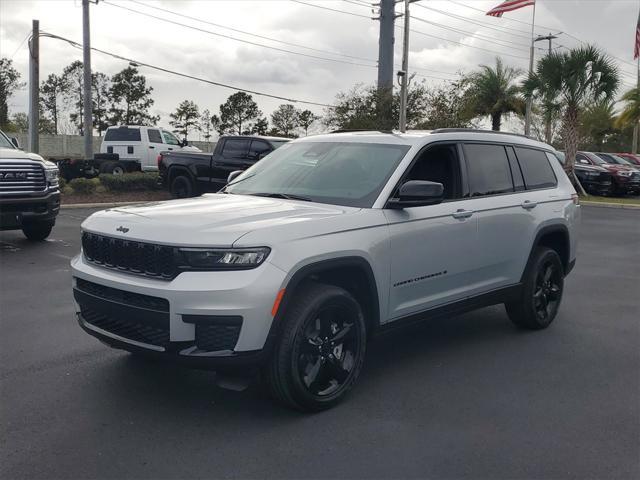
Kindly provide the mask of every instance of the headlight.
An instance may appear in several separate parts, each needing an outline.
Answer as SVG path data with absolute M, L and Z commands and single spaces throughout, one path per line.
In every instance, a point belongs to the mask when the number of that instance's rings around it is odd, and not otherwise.
M 625 177 L 629 177 L 633 175 L 633 172 L 629 171 L 620 171 L 616 172 L 617 175 Z
M 59 171 L 57 167 L 52 167 L 54 168 L 45 168 L 45 177 L 50 187 L 51 186 L 58 186 L 59 182 Z
M 196 269 L 209 270 L 244 269 L 249 269 L 257 267 L 266 259 L 270 252 L 270 248 L 265 247 L 257 248 L 221 249 L 193 248 L 181 248 L 180 250 L 188 266 Z

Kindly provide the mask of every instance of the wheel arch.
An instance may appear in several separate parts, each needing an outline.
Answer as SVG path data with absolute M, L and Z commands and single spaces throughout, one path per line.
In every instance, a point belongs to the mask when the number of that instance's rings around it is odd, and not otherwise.
M 570 267 L 570 236 L 568 227 L 563 224 L 554 224 L 541 227 L 538 231 L 534 239 L 522 278 L 523 278 L 532 260 L 535 250 L 539 247 L 547 247 L 557 252 L 560 258 L 566 275 Z
M 290 278 L 285 287 L 285 292 L 273 322 L 270 336 L 279 334 L 279 328 L 288 305 L 294 297 L 297 289 L 306 282 L 311 281 L 330 284 L 343 288 L 353 295 L 360 304 L 364 314 L 367 327 L 367 334 L 369 338 L 376 331 L 380 324 L 380 302 L 377 284 L 373 270 L 369 262 L 361 256 L 348 256 L 317 261 L 300 267 Z

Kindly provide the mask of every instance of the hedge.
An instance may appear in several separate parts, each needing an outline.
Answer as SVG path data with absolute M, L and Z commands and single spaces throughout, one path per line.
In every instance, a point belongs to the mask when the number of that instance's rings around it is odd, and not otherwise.
M 158 174 L 154 172 L 134 172 L 121 175 L 103 174 L 99 175 L 99 181 L 108 191 L 117 192 L 146 191 L 156 189 Z
M 70 186 L 74 193 L 87 195 L 95 193 L 96 189 L 100 183 L 97 179 L 77 178 L 71 180 L 68 184 Z

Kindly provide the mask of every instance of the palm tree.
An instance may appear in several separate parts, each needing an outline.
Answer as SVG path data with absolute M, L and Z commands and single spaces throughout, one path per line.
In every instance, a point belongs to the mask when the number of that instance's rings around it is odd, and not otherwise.
M 616 127 L 623 128 L 631 125 L 636 126 L 640 120 L 640 91 L 637 86 L 628 91 L 622 96 L 621 101 L 626 103 L 626 104 L 616 121 Z
M 469 86 L 467 95 L 469 112 L 474 116 L 491 116 L 492 130 L 499 131 L 501 126 L 502 117 L 511 113 L 524 113 L 525 104 L 520 95 L 519 88 L 515 81 L 522 72 L 518 69 L 505 66 L 501 59 L 497 56 L 495 68 L 485 65 L 480 65 L 480 71 L 470 74 L 466 80 Z
M 620 82 L 617 68 L 611 59 L 593 46 L 588 45 L 565 52 L 554 52 L 542 58 L 537 64 L 535 71 L 530 74 L 523 84 L 523 89 L 526 97 L 559 104 L 562 112 L 562 125 L 564 136 L 566 159 L 565 169 L 573 171 L 578 143 L 578 129 L 581 111 L 593 103 L 613 99 Z

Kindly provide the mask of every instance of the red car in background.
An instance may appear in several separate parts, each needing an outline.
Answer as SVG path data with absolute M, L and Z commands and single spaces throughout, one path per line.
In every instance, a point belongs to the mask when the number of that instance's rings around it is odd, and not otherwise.
M 630 165 L 619 164 L 615 159 L 609 157 L 610 154 L 598 154 L 590 152 L 578 152 L 576 156 L 576 164 L 583 165 L 596 165 L 605 168 L 612 176 L 613 183 L 611 184 L 610 195 L 617 194 L 635 194 L 640 192 L 640 171 L 636 168 Z
M 640 167 L 640 156 L 629 153 L 616 153 L 615 155 L 624 159 L 630 162 L 639 167 Z

